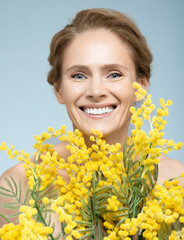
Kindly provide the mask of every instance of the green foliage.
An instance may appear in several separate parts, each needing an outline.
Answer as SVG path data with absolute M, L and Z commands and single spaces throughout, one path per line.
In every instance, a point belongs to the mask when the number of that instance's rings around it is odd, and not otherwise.
M 5 187 L 0 186 L 0 195 L 11 198 L 15 199 L 14 200 L 13 202 L 7 202 L 4 204 L 0 204 L 1 207 L 4 208 L 11 210 L 14 210 L 15 213 L 13 214 L 8 214 L 4 216 L 8 219 L 10 219 L 16 217 L 20 214 L 19 211 L 20 206 L 23 205 L 24 205 L 29 201 L 30 197 L 30 192 L 28 186 L 27 187 L 24 193 L 22 193 L 21 182 L 19 179 L 18 184 L 17 184 L 13 178 L 13 177 L 10 176 L 8 180 L 8 178 L 5 178 L 5 180 L 8 186 L 7 188 Z

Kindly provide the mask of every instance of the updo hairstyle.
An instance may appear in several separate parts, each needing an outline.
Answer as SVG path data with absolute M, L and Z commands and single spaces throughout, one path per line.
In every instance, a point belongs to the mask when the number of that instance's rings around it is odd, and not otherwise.
M 151 74 L 151 69 L 152 55 L 149 49 L 145 39 L 137 27 L 133 20 L 124 14 L 114 10 L 102 9 L 96 9 L 89 9 L 83 10 L 77 13 L 71 24 L 66 25 L 64 29 L 55 34 L 51 42 L 50 49 L 50 54 L 48 58 L 51 68 L 48 74 L 48 78 L 47 80 L 49 84 L 54 85 L 54 83 L 60 84 L 61 80 L 62 66 L 64 52 L 67 47 L 74 40 L 77 35 L 81 33 L 89 30 L 104 29 L 108 30 L 117 35 L 123 42 L 127 43 L 132 51 L 133 59 L 135 66 L 137 77 L 139 79 L 146 77 L 148 82 Z

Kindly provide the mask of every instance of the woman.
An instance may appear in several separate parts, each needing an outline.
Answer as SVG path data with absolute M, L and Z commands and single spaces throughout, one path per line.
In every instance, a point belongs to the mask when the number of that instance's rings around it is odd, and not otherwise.
M 152 59 L 152 55 L 144 38 L 133 21 L 123 14 L 112 10 L 98 9 L 88 9 L 78 13 L 72 23 L 68 25 L 54 36 L 51 44 L 49 60 L 51 67 L 48 77 L 48 82 L 53 85 L 58 102 L 62 104 L 65 104 L 74 129 L 78 129 L 83 132 L 87 145 L 90 146 L 89 135 L 92 128 L 100 130 L 103 134 L 105 140 L 111 144 L 118 142 L 123 146 L 127 135 L 131 115 L 129 109 L 139 100 L 135 97 L 132 83 L 136 81 L 140 83 L 143 88 L 147 90 L 151 73 L 150 66 Z M 184 171 L 184 166 L 179 161 L 162 156 L 160 159 L 160 168 L 158 182 L 161 183 L 165 180 L 178 175 Z M 8 170 L 0 177 L 0 186 L 6 186 L 5 177 L 11 176 L 18 181 L 20 177 L 24 190 L 27 183 L 22 165 L 22 163 L 20 163 Z M 70 155 L 66 147 L 66 143 L 62 142 L 54 147 L 58 153 L 65 159 Z M 70 180 L 65 171 L 61 170 L 61 174 L 66 181 Z M 0 202 L 4 203 L 10 200 L 5 197 L 0 196 Z M 0 208 L 0 213 L 4 214 L 9 213 L 5 210 Z M 0 219 L 0 226 L 6 223 L 4 219 Z

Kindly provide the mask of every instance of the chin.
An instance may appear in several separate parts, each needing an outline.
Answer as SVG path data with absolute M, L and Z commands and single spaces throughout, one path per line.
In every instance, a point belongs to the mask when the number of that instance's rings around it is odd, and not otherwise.
M 104 138 L 107 138 L 114 134 L 114 133 L 118 131 L 114 129 L 110 129 L 108 125 L 108 128 L 107 126 L 105 127 L 94 125 L 96 126 L 91 126 L 91 127 L 89 126 L 86 128 L 81 129 L 81 130 L 83 133 L 85 135 L 89 137 L 92 135 L 91 130 L 92 129 L 98 130 L 102 133 Z

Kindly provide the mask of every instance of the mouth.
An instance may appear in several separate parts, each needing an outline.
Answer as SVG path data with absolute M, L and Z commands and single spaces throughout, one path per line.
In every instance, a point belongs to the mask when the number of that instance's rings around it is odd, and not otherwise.
M 96 107 L 80 107 L 81 110 L 86 113 L 92 115 L 99 115 L 106 114 L 110 113 L 115 110 L 117 106 L 113 105 L 114 106 L 99 107 L 94 108 Z

